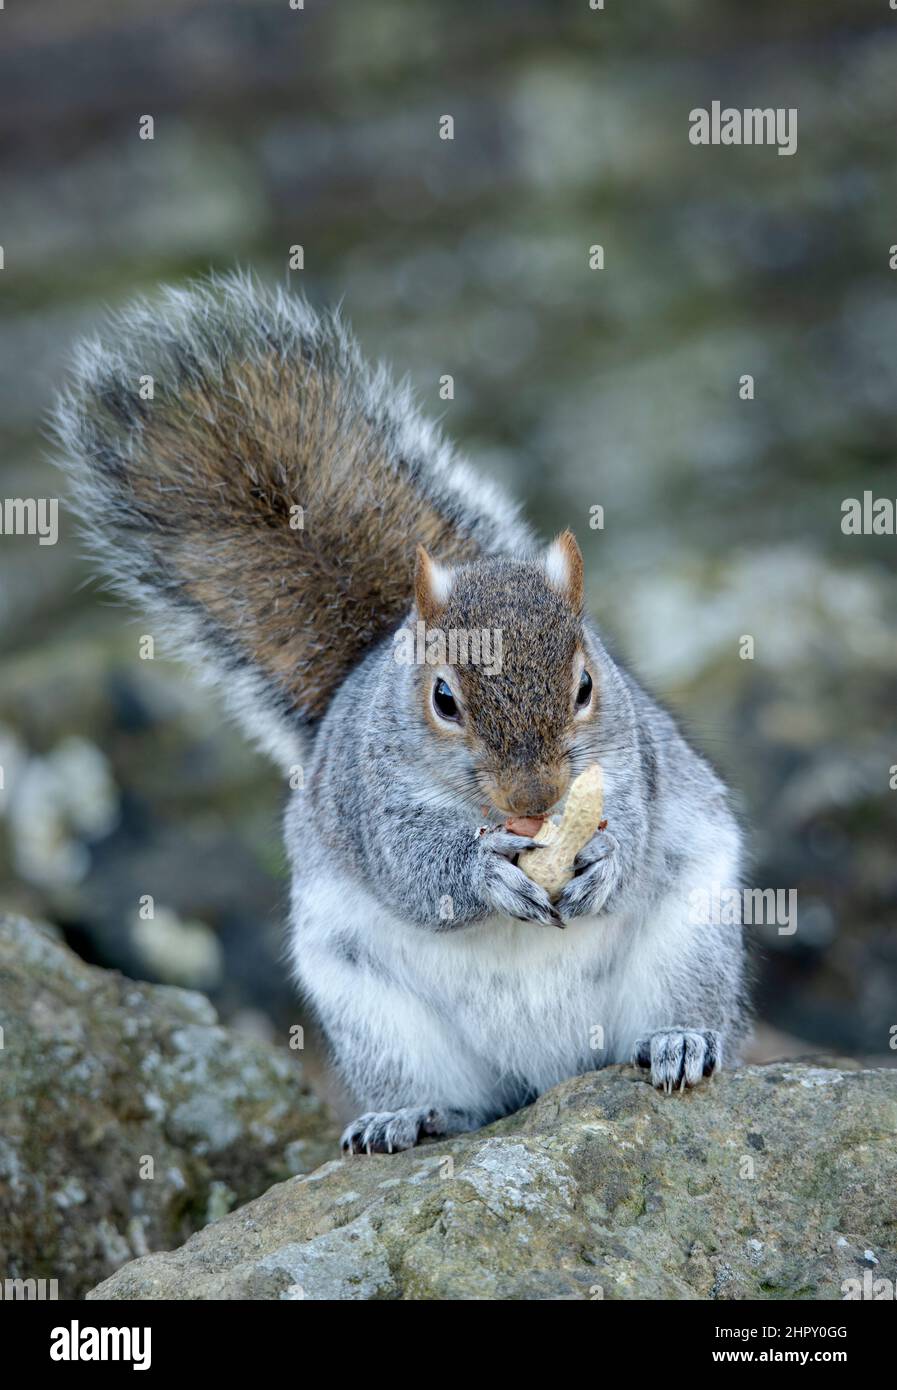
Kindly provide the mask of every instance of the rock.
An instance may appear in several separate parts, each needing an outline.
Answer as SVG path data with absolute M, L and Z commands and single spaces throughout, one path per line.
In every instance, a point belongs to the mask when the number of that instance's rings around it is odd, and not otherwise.
M 47 929 L 16 918 L 0 918 L 0 1268 L 6 1277 L 58 1279 L 60 1298 L 75 1298 L 133 1256 L 179 1244 L 207 1222 L 298 1171 L 308 1171 L 338 1150 L 331 1120 L 306 1085 L 298 1060 L 286 1050 L 217 1027 L 215 1011 L 203 996 L 175 988 L 143 984 L 85 964 Z
M 897 1279 L 893 1194 L 897 1180 L 897 1072 L 847 1069 L 827 1064 L 781 1063 L 727 1072 L 693 1091 L 668 1097 L 654 1092 L 633 1068 L 615 1067 L 565 1082 L 527 1109 L 478 1133 L 394 1155 L 332 1160 L 315 1173 L 287 1181 L 192 1237 L 180 1250 L 146 1256 L 124 1267 L 87 1296 L 93 1299 L 709 1299 L 838 1299 L 843 1281 L 873 1269 L 875 1278 Z

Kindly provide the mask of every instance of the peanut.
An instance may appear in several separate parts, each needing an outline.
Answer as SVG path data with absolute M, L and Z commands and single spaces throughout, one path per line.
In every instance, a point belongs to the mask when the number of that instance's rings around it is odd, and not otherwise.
M 603 776 L 600 764 L 595 763 L 582 772 L 572 783 L 560 824 L 547 819 L 533 837 L 547 848 L 522 852 L 517 861 L 519 868 L 556 899 L 572 877 L 575 857 L 592 837 L 602 820 L 603 802 Z

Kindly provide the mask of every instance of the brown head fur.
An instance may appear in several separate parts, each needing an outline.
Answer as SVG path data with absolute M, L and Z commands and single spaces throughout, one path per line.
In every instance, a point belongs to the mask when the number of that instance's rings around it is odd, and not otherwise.
M 501 670 L 492 674 L 481 664 L 458 665 L 451 672 L 451 683 L 463 710 L 458 729 L 440 724 L 431 709 L 433 671 L 424 671 L 421 696 L 431 726 L 445 737 L 464 737 L 473 757 L 483 795 L 502 811 L 512 815 L 543 814 L 566 793 L 571 773 L 569 754 L 574 726 L 574 700 L 583 656 L 581 556 L 571 532 L 561 538 L 564 550 L 580 562 L 571 566 L 572 587 L 552 583 L 542 562 L 489 558 L 454 570 L 447 597 L 440 603 L 429 590 L 426 601 L 426 624 L 446 632 L 500 630 L 502 643 Z M 429 574 L 426 565 L 419 566 L 419 576 Z

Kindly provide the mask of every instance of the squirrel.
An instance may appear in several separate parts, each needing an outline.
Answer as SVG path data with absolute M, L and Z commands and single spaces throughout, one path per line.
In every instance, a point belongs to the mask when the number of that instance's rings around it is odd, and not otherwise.
M 117 315 L 104 338 L 82 344 L 55 413 L 56 436 L 86 537 L 113 586 L 141 605 L 204 679 L 214 682 L 245 731 L 285 769 L 302 768 L 301 787 L 289 794 L 283 826 L 292 873 L 289 949 L 295 979 L 323 1025 L 336 1066 L 361 1111 L 341 1137 L 346 1153 L 397 1152 L 431 1136 L 470 1131 L 513 1111 L 564 1079 L 611 1063 L 632 1062 L 664 1093 L 690 1088 L 736 1057 L 747 1028 L 742 929 L 695 907 L 711 886 L 739 883 L 742 837 L 724 785 L 665 712 L 611 654 L 584 608 L 583 560 L 570 530 L 543 547 L 499 489 L 472 472 L 383 367 L 369 367 L 338 312 L 318 313 L 302 298 L 240 274 L 170 289 Z M 538 842 L 507 827 L 508 818 L 542 818 L 562 801 L 574 775 L 596 762 L 603 767 L 606 821 L 576 858 L 574 876 L 555 902 L 516 865 L 517 856 Z M 396 637 L 421 623 L 429 631 L 501 634 L 501 663 L 399 661 Z

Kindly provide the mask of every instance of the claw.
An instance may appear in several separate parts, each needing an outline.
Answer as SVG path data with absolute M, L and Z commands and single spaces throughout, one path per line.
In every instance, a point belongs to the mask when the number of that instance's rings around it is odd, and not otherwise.
M 522 852 L 546 848 L 544 844 L 529 837 L 498 829 L 488 832 L 489 836 L 488 846 L 492 851 L 505 857 L 515 857 Z

